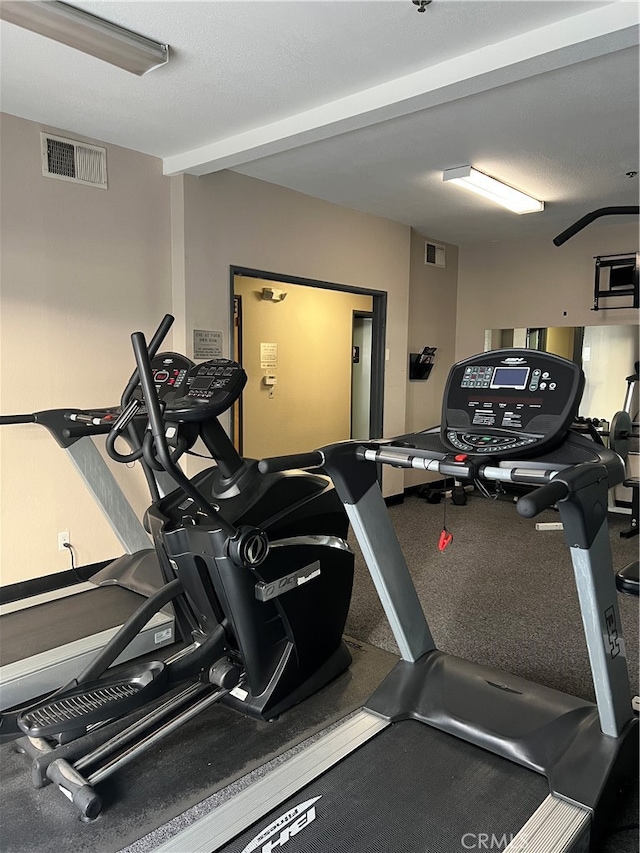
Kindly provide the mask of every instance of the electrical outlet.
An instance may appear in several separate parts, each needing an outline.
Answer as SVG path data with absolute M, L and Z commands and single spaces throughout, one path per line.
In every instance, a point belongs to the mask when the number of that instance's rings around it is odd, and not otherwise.
M 65 546 L 70 543 L 69 531 L 63 531 L 58 533 L 58 550 L 61 551 L 65 550 Z

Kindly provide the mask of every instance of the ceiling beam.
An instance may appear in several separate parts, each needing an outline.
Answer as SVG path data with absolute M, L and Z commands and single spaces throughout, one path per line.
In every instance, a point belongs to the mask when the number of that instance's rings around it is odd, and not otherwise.
M 200 175 L 235 167 L 261 158 L 419 111 L 633 46 L 638 44 L 638 4 L 626 0 L 618 1 L 527 32 L 477 50 L 283 119 L 200 147 L 164 158 L 163 169 L 166 175 L 185 173 Z

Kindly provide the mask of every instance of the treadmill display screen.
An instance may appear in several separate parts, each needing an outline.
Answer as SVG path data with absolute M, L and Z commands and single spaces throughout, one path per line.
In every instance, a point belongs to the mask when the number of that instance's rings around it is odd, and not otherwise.
M 490 387 L 493 388 L 506 388 L 516 390 L 522 390 L 526 388 L 529 374 L 530 371 L 528 367 L 495 367 Z

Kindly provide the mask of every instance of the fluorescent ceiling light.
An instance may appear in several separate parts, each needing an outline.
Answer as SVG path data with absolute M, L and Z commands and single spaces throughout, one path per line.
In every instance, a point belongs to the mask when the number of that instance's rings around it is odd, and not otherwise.
M 449 181 L 474 192 L 501 205 L 518 214 L 530 213 L 544 210 L 544 202 L 535 199 L 469 166 L 465 166 L 443 171 L 443 181 Z
M 139 76 L 169 61 L 169 45 L 159 43 L 70 5 L 56 0 L 3 0 L 0 4 L 0 18 L 35 32 L 117 66 Z

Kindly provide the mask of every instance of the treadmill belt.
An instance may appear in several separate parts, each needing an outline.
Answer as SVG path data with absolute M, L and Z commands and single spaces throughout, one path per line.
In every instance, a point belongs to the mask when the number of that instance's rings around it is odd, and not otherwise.
M 0 647 L 0 666 L 4 666 L 122 624 L 146 599 L 142 596 L 119 586 L 107 585 L 3 615 L 1 620 L 2 640 Z
M 286 853 L 396 853 L 461 853 L 469 849 L 503 849 L 549 793 L 547 778 L 414 720 L 405 720 L 387 728 L 321 777 L 308 785 L 222 849 L 227 853 L 245 853 L 249 851 L 278 850 L 286 843 Z

